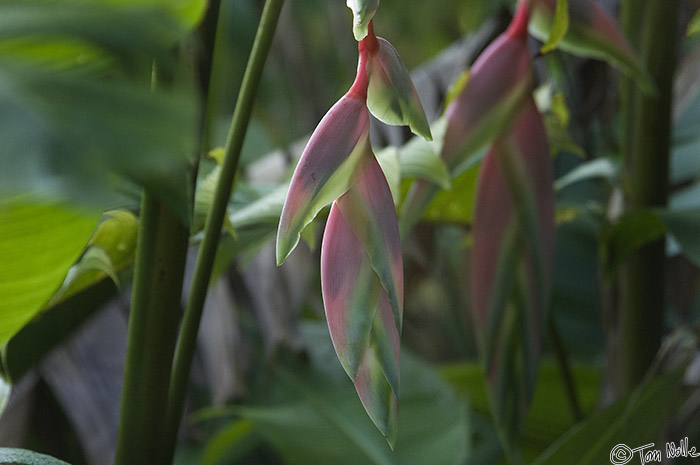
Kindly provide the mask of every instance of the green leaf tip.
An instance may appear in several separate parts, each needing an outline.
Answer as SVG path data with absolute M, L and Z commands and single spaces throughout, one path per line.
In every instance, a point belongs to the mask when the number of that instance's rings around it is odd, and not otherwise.
M 378 49 L 371 58 L 369 69 L 369 84 L 367 96 L 367 105 L 371 113 L 378 119 L 386 124 L 393 125 L 408 125 L 413 133 L 421 136 L 430 141 L 432 137 L 431 129 L 409 72 L 394 47 L 387 40 L 377 37 Z
M 556 8 L 553 21 L 547 41 L 543 45 L 540 49 L 540 54 L 546 54 L 556 49 L 559 44 L 566 34 L 569 27 L 569 21 L 568 0 L 557 0 Z
M 351 9 L 353 13 L 353 33 L 355 38 L 358 42 L 365 38 L 368 34 L 369 24 L 373 18 L 378 8 L 380 1 L 378 0 L 347 0 L 346 3 L 347 7 Z

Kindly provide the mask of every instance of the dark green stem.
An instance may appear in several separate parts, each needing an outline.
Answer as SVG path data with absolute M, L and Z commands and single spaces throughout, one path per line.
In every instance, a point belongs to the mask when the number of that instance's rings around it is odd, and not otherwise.
M 582 411 L 576 389 L 576 385 L 574 380 L 565 348 L 560 336 L 553 313 L 550 311 L 548 317 L 548 329 L 551 343 L 556 357 L 560 372 L 562 376 L 567 397 L 575 422 L 579 422 L 583 417 Z
M 663 207 L 667 204 L 673 79 L 677 61 L 677 23 L 680 0 L 631 0 L 624 11 L 629 17 L 623 21 L 627 27 L 636 29 L 625 31 L 638 38 L 641 60 L 658 86 L 658 95 L 646 95 L 637 87 L 629 87 L 623 110 L 623 124 L 624 182 L 627 211 L 657 207 Z M 665 304 L 665 239 L 662 238 L 638 250 L 620 271 L 619 307 L 620 315 L 620 374 L 619 387 L 622 392 L 629 392 L 641 381 L 659 349 L 663 330 L 663 319 Z
M 115 465 L 149 465 L 154 464 L 166 416 L 167 398 L 180 310 L 183 277 L 189 232 L 177 217 L 149 194 L 144 192 L 142 199 L 139 230 L 128 333 L 126 360 Z
M 168 421 L 168 430 L 161 445 L 163 455 L 158 463 L 165 464 L 170 463 L 176 442 L 183 408 L 188 378 L 193 357 L 203 308 L 229 199 L 231 195 L 241 150 L 253 107 L 253 103 L 284 0 L 267 0 L 265 5 L 244 76 L 226 142 L 224 158 L 213 201 L 208 214 L 194 272 L 192 284 L 177 344 L 170 389 L 167 417 Z M 216 55 L 214 60 L 225 59 Z

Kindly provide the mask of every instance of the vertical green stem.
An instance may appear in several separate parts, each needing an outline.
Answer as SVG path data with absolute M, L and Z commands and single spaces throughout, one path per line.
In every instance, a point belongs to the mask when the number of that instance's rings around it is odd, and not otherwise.
M 194 272 L 190 295 L 188 299 L 177 345 L 169 394 L 168 411 L 168 429 L 161 445 L 162 454 L 157 463 L 164 464 L 171 463 L 180 423 L 190 369 L 195 349 L 200 321 L 222 228 L 227 205 L 233 189 L 233 185 L 242 146 L 252 110 L 255 96 L 283 4 L 283 0 L 267 0 L 262 15 L 242 83 L 228 135 L 225 148 L 225 154 L 213 201 L 208 214 Z M 216 55 L 214 60 L 225 59 Z
M 628 0 L 631 5 L 627 5 L 625 23 L 632 38 L 638 36 L 641 60 L 652 76 L 658 88 L 658 95 L 646 95 L 637 87 L 629 87 L 624 102 L 623 115 L 626 119 L 623 124 L 624 181 L 627 211 L 655 207 L 662 207 L 667 204 L 671 121 L 672 89 L 677 57 L 677 24 L 680 0 Z M 663 238 L 638 250 L 624 266 L 620 275 L 620 374 L 619 387 L 623 392 L 630 391 L 641 381 L 660 346 L 663 328 L 665 277 L 665 243 Z
M 148 194 L 143 193 L 131 308 L 129 322 L 126 360 L 115 465 L 151 465 L 155 460 L 157 448 L 166 418 L 168 388 L 180 312 L 180 302 L 189 231 L 173 213 Z

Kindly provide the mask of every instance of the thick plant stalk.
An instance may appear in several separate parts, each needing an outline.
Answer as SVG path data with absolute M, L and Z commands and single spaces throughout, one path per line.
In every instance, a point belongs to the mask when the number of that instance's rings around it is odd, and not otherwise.
M 167 431 L 161 444 L 162 453 L 158 463 L 165 464 L 171 463 L 181 419 L 187 385 L 203 308 L 229 199 L 231 195 L 241 150 L 253 107 L 254 99 L 274 34 L 279 16 L 284 0 L 267 0 L 265 5 L 245 72 L 225 146 L 225 154 L 213 201 L 208 214 L 204 230 L 204 234 L 195 266 L 191 289 L 186 306 L 176 350 L 167 409 Z M 226 59 L 218 56 L 214 59 Z
M 180 303 L 186 254 L 190 230 L 172 213 L 145 191 L 142 200 L 133 290 L 128 333 L 127 350 L 115 465 L 150 465 L 155 463 L 160 437 L 164 430 L 170 376 L 180 311 Z
M 626 211 L 655 207 L 664 207 L 667 203 L 670 142 L 671 138 L 671 111 L 673 79 L 677 57 L 677 24 L 680 0 L 648 0 L 644 2 L 628 0 L 630 4 L 623 10 L 628 17 L 623 19 L 625 26 L 636 30 L 626 30 L 632 35 L 637 34 L 642 62 L 656 83 L 658 96 L 645 95 L 636 86 L 624 90 L 623 127 L 624 176 L 626 191 Z M 620 374 L 619 387 L 622 392 L 629 392 L 642 380 L 660 346 L 665 304 L 664 291 L 665 239 L 662 238 L 639 249 L 624 266 L 620 275 L 619 303 L 620 319 Z

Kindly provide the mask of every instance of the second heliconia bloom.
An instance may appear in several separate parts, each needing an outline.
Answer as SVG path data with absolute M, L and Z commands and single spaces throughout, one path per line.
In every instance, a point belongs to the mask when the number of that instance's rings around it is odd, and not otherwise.
M 410 77 L 394 48 L 385 40 L 375 37 L 370 20 L 364 39 L 359 44 L 359 61 L 356 78 L 351 88 L 326 114 L 312 135 L 293 174 L 280 219 L 277 238 L 277 260 L 280 265 L 298 243 L 302 231 L 327 204 L 332 204 L 323 239 L 321 254 L 321 274 L 323 301 L 331 337 L 340 362 L 351 379 L 369 416 L 393 448 L 397 433 L 400 337 L 403 314 L 403 261 L 394 200 L 383 172 L 374 156 L 369 138 L 369 111 L 386 123 L 409 125 L 413 131 L 430 138 L 430 128 Z M 349 2 L 361 9 L 354 13 L 373 14 L 372 2 Z

